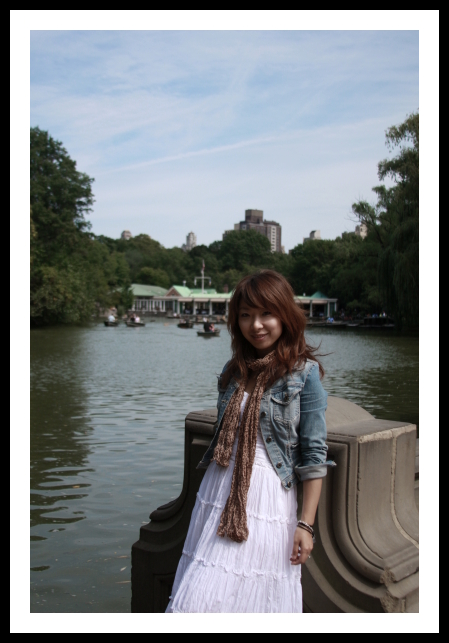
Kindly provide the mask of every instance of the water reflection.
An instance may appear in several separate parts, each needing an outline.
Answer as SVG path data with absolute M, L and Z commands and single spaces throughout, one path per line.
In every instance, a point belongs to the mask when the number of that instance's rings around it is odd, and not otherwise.
M 83 491 L 91 485 L 82 481 L 82 474 L 89 471 L 87 464 L 89 448 L 85 438 L 93 431 L 85 421 L 86 408 L 82 402 L 87 399 L 80 371 L 80 334 L 65 331 L 53 334 L 51 347 L 49 351 L 47 332 L 34 332 L 31 347 L 31 427 L 30 436 L 31 458 L 31 539 L 37 541 L 48 537 L 48 533 L 65 529 L 61 526 L 84 519 L 83 512 L 77 511 L 77 504 L 70 505 L 86 495 Z

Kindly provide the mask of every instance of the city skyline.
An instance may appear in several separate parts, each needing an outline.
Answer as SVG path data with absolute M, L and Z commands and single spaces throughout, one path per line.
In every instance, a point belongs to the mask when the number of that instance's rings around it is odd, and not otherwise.
M 197 243 L 197 236 L 194 231 L 190 231 L 186 236 L 186 242 L 185 242 L 179 246 L 170 246 L 173 247 L 180 247 L 184 250 L 188 251 L 197 246 L 206 245 L 211 245 L 209 244 Z M 341 236 L 345 233 L 354 234 L 363 238 L 367 237 L 367 228 L 365 224 L 357 224 L 355 222 L 352 230 L 345 230 L 331 240 Z M 302 237 L 302 239 L 293 244 L 290 250 L 299 244 L 303 244 L 309 240 L 326 240 L 321 234 L 319 229 L 310 232 L 308 237 Z M 132 233 L 128 230 L 123 230 L 119 237 L 123 239 L 128 239 L 143 233 L 151 238 L 151 236 L 146 232 L 141 231 L 135 234 Z M 221 239 L 216 239 L 211 242 L 220 241 L 230 232 L 239 230 L 244 231 L 238 224 L 234 224 L 234 228 L 223 231 Z M 274 223 L 282 229 L 282 223 L 270 222 L 268 223 Z M 279 244 L 281 248 L 283 248 L 282 252 L 286 252 L 283 244 Z M 252 208 L 245 211 L 246 212 L 257 209 Z M 194 241 L 194 243 L 189 243 L 189 239 Z M 263 214 L 263 210 L 259 211 Z M 158 239 L 153 240 L 158 241 Z

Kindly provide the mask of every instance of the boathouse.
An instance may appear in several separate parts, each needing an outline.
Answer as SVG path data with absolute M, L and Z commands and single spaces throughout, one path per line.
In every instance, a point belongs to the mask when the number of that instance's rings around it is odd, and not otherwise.
M 174 285 L 169 289 L 151 285 L 132 284 L 131 288 L 134 298 L 132 310 L 145 314 L 183 314 L 228 315 L 228 303 L 232 293 L 218 293 L 214 288 L 194 289 L 184 286 Z
M 131 288 L 134 296 L 134 301 L 132 310 L 152 314 L 159 313 L 185 315 L 228 315 L 228 307 L 232 293 L 218 293 L 214 288 L 192 289 L 186 286 L 174 285 L 167 290 L 157 286 L 137 284 L 132 284 Z M 324 318 L 331 317 L 336 313 L 338 300 L 334 298 L 330 298 L 318 291 L 310 296 L 295 296 L 295 301 L 304 311 L 309 318 Z
M 309 296 L 304 295 L 302 296 L 295 296 L 295 300 L 309 318 L 316 317 L 324 318 L 331 317 L 335 314 L 337 307 L 338 299 L 334 298 L 329 298 L 320 291 L 316 291 L 313 295 Z
M 225 315 L 228 315 L 228 303 L 232 293 L 218 293 L 214 288 L 196 289 L 191 289 L 185 286 L 173 285 L 165 294 L 163 297 L 156 298 L 162 301 L 166 311 L 170 310 L 174 313 L 181 314 Z
M 150 312 L 165 311 L 164 302 L 160 298 L 167 292 L 166 288 L 158 287 L 160 286 L 137 284 L 131 284 L 131 290 L 134 298 L 132 308 L 132 310 L 141 313 Z
M 218 292 L 213 288 L 193 288 L 175 285 L 167 290 L 158 286 L 148 286 L 141 284 L 132 284 L 131 287 L 134 297 L 133 309 L 142 313 L 169 313 L 180 315 L 228 315 L 229 303 L 232 293 Z M 318 290 L 312 295 L 295 296 L 295 300 L 309 318 L 316 317 L 332 317 L 337 309 L 338 299 L 328 297 Z

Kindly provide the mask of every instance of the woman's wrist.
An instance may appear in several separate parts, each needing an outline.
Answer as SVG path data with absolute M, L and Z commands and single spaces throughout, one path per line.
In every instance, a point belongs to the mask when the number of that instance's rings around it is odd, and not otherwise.
M 313 527 L 308 523 L 300 519 L 297 523 L 297 528 L 298 528 L 305 531 L 309 533 L 314 543 L 316 542 L 315 537 L 315 533 Z

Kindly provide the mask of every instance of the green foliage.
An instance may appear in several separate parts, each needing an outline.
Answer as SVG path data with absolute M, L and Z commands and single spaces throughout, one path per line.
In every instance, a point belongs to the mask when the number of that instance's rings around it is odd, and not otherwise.
M 242 277 L 244 276 L 241 271 L 233 269 L 228 269 L 222 274 L 223 289 L 225 285 L 228 287 L 228 291 L 231 292 L 236 286 Z
M 293 264 L 291 274 L 291 280 L 293 287 L 296 292 L 301 294 L 306 291 L 309 295 L 318 290 L 320 290 L 329 295 L 330 280 L 333 273 L 332 268 L 334 252 L 334 242 L 325 240 L 317 240 L 295 247 L 293 254 Z
M 370 243 L 352 233 L 345 233 L 335 240 L 314 240 L 295 247 L 290 255 L 291 259 L 290 270 L 287 274 L 296 293 L 310 295 L 319 290 L 328 296 L 338 298 L 339 306 L 350 312 L 379 312 L 382 306 L 379 297 L 373 296 L 377 289 L 377 252 L 373 257 L 368 248 Z
M 43 265 L 34 271 L 31 286 L 31 319 L 36 323 L 76 322 L 86 318 L 92 313 L 92 302 L 89 292 L 84 288 L 86 275 L 78 270 L 71 264 L 59 267 Z
M 226 235 L 220 246 L 219 250 L 217 254 L 223 271 L 233 269 L 244 271 L 246 266 L 266 267 L 266 265 L 271 263 L 271 246 L 269 240 L 264 236 L 254 230 L 246 231 L 232 231 Z
M 31 271 L 30 275 L 31 309 L 31 320 L 33 324 L 79 322 L 90 318 L 98 308 L 113 305 L 130 305 L 129 269 L 125 258 L 112 244 L 105 242 L 105 238 L 98 240 L 88 232 L 91 224 L 84 218 L 93 203 L 92 185 L 93 179 L 76 170 L 76 163 L 68 155 L 61 143 L 36 127 L 30 130 L 30 243 Z
M 378 174 L 380 181 L 388 177 L 394 181 L 395 185 L 388 189 L 383 185 L 372 188 L 377 196 L 377 203 L 372 206 L 365 202 L 354 203 L 353 210 L 359 220 L 367 225 L 371 241 L 377 246 L 378 258 L 378 283 L 381 296 L 389 310 L 394 314 L 399 327 L 403 325 L 410 327 L 417 326 L 419 306 L 419 114 L 414 112 L 402 124 L 389 128 L 386 133 L 387 145 L 391 151 L 397 151 L 396 155 L 390 159 L 386 159 L 378 163 Z
M 171 285 L 169 277 L 167 273 L 163 270 L 159 268 L 152 268 L 145 265 L 140 271 L 137 276 L 136 283 L 159 286 L 168 290 Z
M 91 187 L 93 179 L 76 170 L 76 162 L 70 158 L 60 142 L 56 141 L 46 132 L 36 127 L 30 131 L 30 200 L 36 234 L 36 242 L 42 261 L 51 261 L 61 248 L 72 248 L 76 246 L 81 232 L 89 229 L 91 224 L 83 218 L 91 209 L 93 198 Z

